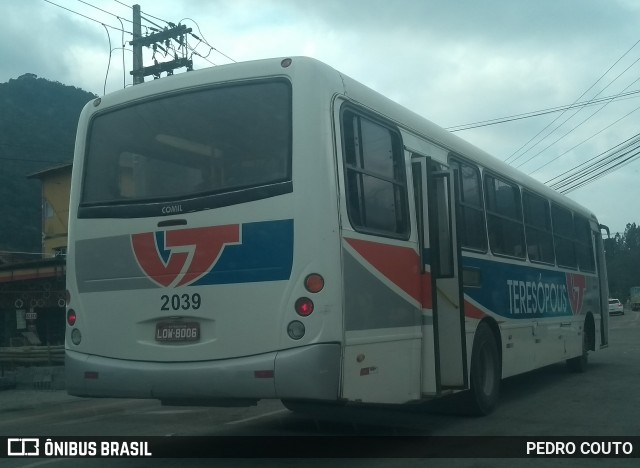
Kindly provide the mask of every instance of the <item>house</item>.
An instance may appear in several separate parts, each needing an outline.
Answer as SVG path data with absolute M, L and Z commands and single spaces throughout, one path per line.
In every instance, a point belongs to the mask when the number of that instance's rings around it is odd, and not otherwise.
M 44 258 L 66 255 L 68 227 L 69 204 L 72 164 L 69 163 L 47 169 L 30 175 L 29 178 L 39 178 L 42 182 L 42 252 Z
M 40 179 L 42 183 L 42 241 L 41 258 L 34 260 L 0 265 L 0 347 L 12 347 L 28 345 L 59 345 L 64 344 L 66 299 L 66 261 L 68 213 L 71 172 L 72 165 L 69 163 L 38 172 L 27 177 Z

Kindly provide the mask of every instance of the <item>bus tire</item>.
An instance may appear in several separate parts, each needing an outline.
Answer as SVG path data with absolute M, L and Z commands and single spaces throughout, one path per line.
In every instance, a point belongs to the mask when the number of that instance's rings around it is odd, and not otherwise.
M 582 373 L 586 371 L 588 366 L 588 348 L 589 338 L 586 326 L 585 327 L 582 336 L 582 355 L 566 360 L 569 370 L 578 373 Z
M 471 359 L 470 386 L 467 397 L 467 404 L 469 413 L 478 416 L 486 415 L 493 411 L 498 402 L 501 377 L 501 365 L 497 342 L 489 325 L 483 322 L 478 325 L 474 339 Z

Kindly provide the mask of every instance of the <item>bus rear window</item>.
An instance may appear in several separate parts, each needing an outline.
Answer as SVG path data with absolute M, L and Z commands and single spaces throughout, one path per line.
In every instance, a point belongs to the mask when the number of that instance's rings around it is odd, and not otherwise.
M 289 84 L 282 81 L 265 82 L 213 88 L 172 95 L 136 104 L 99 115 L 91 123 L 88 138 L 81 206 L 111 206 L 193 200 L 291 181 L 291 93 Z M 265 197 L 262 189 L 260 197 Z

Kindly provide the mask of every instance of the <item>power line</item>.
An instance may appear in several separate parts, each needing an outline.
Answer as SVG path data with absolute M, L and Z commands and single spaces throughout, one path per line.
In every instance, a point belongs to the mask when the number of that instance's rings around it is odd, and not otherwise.
M 640 154 L 640 134 L 637 134 L 632 137 L 604 152 L 546 182 L 548 185 L 550 181 L 557 180 L 549 186 L 564 194 L 582 187 L 616 170 L 633 161 L 636 156 Z M 582 166 L 586 166 L 581 169 L 577 169 Z
M 152 21 L 147 18 L 141 13 L 141 19 L 143 19 L 149 23 L 155 26 L 160 29 L 151 28 L 151 29 L 155 29 L 156 31 L 160 31 L 164 29 L 164 27 L 159 25 L 156 23 Z M 171 26 L 172 23 L 167 22 L 167 24 Z M 147 15 L 150 16 L 152 15 Z
M 169 21 L 163 19 L 150 14 L 146 12 L 144 12 L 145 15 L 168 24 L 169 26 L 174 27 L 175 25 L 176 24 Z M 145 18 L 145 20 L 150 22 L 151 24 L 151 21 Z
M 582 184 L 595 178 L 604 175 L 619 164 L 621 159 L 639 150 L 640 150 L 637 139 L 636 141 L 624 148 L 626 151 L 622 152 L 618 151 L 610 155 L 596 164 L 593 164 L 586 168 L 560 181 L 552 186 L 557 190 L 566 190 L 573 185 Z M 609 165 L 617 161 L 619 162 L 616 165 L 607 167 Z M 635 147 L 628 149 L 629 147 L 635 145 Z M 623 163 L 626 159 L 622 161 Z
M 228 59 L 237 64 L 236 60 L 235 60 L 226 54 L 220 51 L 214 47 L 207 41 L 202 32 L 198 22 L 191 18 L 187 17 L 179 21 L 181 22 L 185 20 L 189 20 L 193 22 L 196 26 L 199 32 L 202 37 L 202 39 L 194 34 L 192 32 L 191 34 L 194 38 L 200 41 L 210 47 L 210 51 L 213 50 Z
M 109 44 L 109 55 L 103 90 L 103 93 L 106 93 L 106 86 L 112 55 L 114 49 L 111 44 L 111 40 L 107 27 L 118 31 L 126 32 L 134 37 L 134 41 L 140 41 L 141 37 L 136 38 L 132 32 L 126 31 L 124 30 L 124 26 L 120 29 L 104 23 L 100 21 L 71 9 L 62 6 L 55 3 L 50 0 L 45 0 L 46 2 L 70 12 L 78 15 L 102 25 L 107 32 Z M 104 13 L 115 16 L 120 22 L 123 26 L 122 19 L 120 16 L 98 7 L 84 0 L 77 0 L 81 3 L 99 10 Z M 173 49 L 169 43 L 170 38 L 167 38 L 166 46 L 168 50 L 170 48 L 173 50 L 176 61 L 178 61 L 178 53 L 174 46 Z M 169 63 L 159 64 L 156 62 L 155 68 L 165 69 Z M 188 64 L 179 66 L 187 66 L 188 69 L 192 69 L 191 61 L 187 61 L 186 59 L 182 59 L 182 61 L 190 62 Z M 162 28 L 162 31 L 158 31 L 160 35 L 167 31 L 167 28 Z M 117 2 L 130 8 L 133 8 L 121 2 Z M 155 60 L 155 52 L 156 48 L 154 44 L 154 62 Z M 167 51 L 160 47 L 165 53 L 165 58 L 167 54 Z M 123 66 L 123 74 L 126 73 L 124 64 Z M 180 39 L 181 46 L 184 47 L 182 39 Z M 126 77 L 122 80 L 125 82 L 124 86 L 126 87 Z M 139 15 L 138 19 L 142 19 L 142 15 Z M 134 21 L 127 20 L 134 25 Z M 123 52 L 124 50 L 124 37 L 123 39 Z M 124 61 L 124 51 L 123 53 L 123 63 Z M 151 21 L 145 18 L 145 20 L 151 22 Z M 189 28 L 186 32 L 190 32 Z M 186 55 L 186 47 L 184 52 Z M 155 18 L 153 15 L 148 15 Z M 166 22 L 170 24 L 174 23 Z M 172 69 L 169 70 L 171 73 Z
M 175 24 L 171 22 L 155 16 L 146 12 L 145 11 L 143 15 L 141 10 L 141 18 L 160 29 L 162 31 L 163 27 L 145 17 L 146 16 L 150 17 L 163 22 L 170 26 L 171 27 L 175 27 Z M 133 7 L 122 2 L 118 0 L 113 0 L 120 4 L 131 9 L 133 9 Z
M 126 44 L 124 38 L 124 33 L 121 34 L 122 50 L 122 60 L 123 82 L 123 89 L 126 88 L 126 75 L 125 54 L 125 46 Z M 120 22 L 123 29 L 124 29 L 124 26 L 120 17 L 116 17 Z M 110 56 L 114 49 L 112 48 L 110 51 Z
M 635 43 L 612 65 L 585 91 L 574 101 L 574 105 L 577 102 L 599 82 L 605 77 L 614 66 L 618 63 L 632 50 L 640 43 L 640 40 Z M 554 123 L 563 116 L 566 110 L 557 117 L 519 148 L 510 155 L 504 162 L 509 162 L 513 157 L 530 143 L 541 134 Z M 528 150 L 523 153 L 524 154 L 543 140 L 541 140 L 534 145 Z M 523 155 L 517 157 L 514 161 L 517 159 Z
M 100 21 L 68 8 L 55 3 L 50 0 L 43 0 L 46 2 L 84 18 L 102 25 L 106 27 L 132 35 L 132 33 L 123 29 L 111 26 Z
M 126 4 L 119 0 L 113 0 L 116 2 L 128 8 L 133 9 L 133 7 L 127 4 Z
M 104 24 L 102 25 L 105 26 L 105 30 L 107 34 L 108 38 L 109 46 L 109 56 L 107 68 L 105 76 L 103 91 L 103 95 L 107 94 L 106 93 L 106 86 L 110 67 L 112 52 L 113 51 L 111 43 L 110 35 L 108 30 Z
M 580 167 L 585 165 L 590 162 L 606 154 L 611 152 L 617 148 L 622 146 L 627 143 L 629 144 L 621 149 L 625 149 L 632 144 L 636 143 L 630 141 L 640 137 L 640 133 L 635 135 L 624 141 L 601 153 L 595 156 L 584 162 L 579 164 L 573 168 L 566 171 L 544 182 L 549 186 L 549 183 L 557 179 L 559 179 L 564 175 L 569 173 Z M 552 184 L 551 184 L 553 188 L 557 183 L 557 182 Z
M 46 2 L 84 18 L 102 25 L 106 28 L 110 28 L 133 36 L 133 33 L 124 29 L 124 27 L 120 28 L 115 27 L 66 7 L 60 5 L 50 0 L 43 0 Z M 185 18 L 195 23 L 198 30 L 203 37 L 202 39 L 194 34 L 192 36 L 210 48 L 209 52 L 214 51 L 235 63 L 237 61 L 213 46 L 205 39 L 198 23 L 191 18 Z M 163 22 L 167 24 L 171 27 L 176 27 L 175 23 L 166 20 L 151 14 L 145 11 L 143 16 L 141 11 L 141 18 L 158 28 L 158 32 L 162 31 L 164 28 L 146 17 L 150 17 Z M 123 19 L 128 22 L 133 24 L 133 21 L 123 18 L 116 14 L 98 7 L 84 0 L 78 0 L 79 2 L 96 9 L 104 13 L 115 17 L 121 21 L 121 25 Z M 192 48 L 192 55 L 196 55 L 202 58 L 214 66 L 216 64 L 207 58 L 208 54 L 204 56 Z M 132 10 L 133 7 L 119 0 L 114 1 Z M 110 60 L 113 49 L 110 46 Z M 156 29 L 145 26 L 144 27 L 148 29 Z
M 532 175 L 550 164 L 558 160 L 568 153 L 584 143 L 595 137 L 627 117 L 639 110 L 640 110 L 640 105 L 630 112 L 626 114 L 594 134 L 587 138 L 558 156 L 554 159 L 552 159 L 534 170 L 528 173 L 528 175 Z
M 561 190 L 566 188 L 573 184 L 588 180 L 588 176 L 589 176 L 602 169 L 632 152 L 638 149 L 638 141 L 636 138 L 635 140 L 605 157 L 599 161 L 593 163 L 584 168 L 573 173 L 551 185 L 551 187 L 557 190 Z
M 112 54 L 114 50 L 123 49 L 123 86 L 126 87 L 126 68 L 124 64 L 124 34 L 126 33 L 132 35 L 132 33 L 124 29 L 123 20 L 132 23 L 132 21 L 122 17 L 109 11 L 103 9 L 83 0 L 78 0 L 78 2 L 98 10 L 106 14 L 116 17 L 121 24 L 121 28 L 117 28 L 89 16 L 83 14 L 71 9 L 57 4 L 49 0 L 45 0 L 46 2 L 84 18 L 102 25 L 105 29 L 107 33 L 109 44 L 109 55 L 106 75 L 105 76 L 105 82 L 103 90 L 103 94 L 106 93 L 106 84 L 108 76 Z M 113 29 L 122 33 L 122 38 L 123 48 L 113 48 L 111 45 L 111 40 L 108 28 Z
M 571 183 L 568 183 L 557 191 L 561 193 L 565 194 L 583 187 L 627 165 L 635 160 L 640 154 L 640 147 L 633 148 L 634 149 L 622 154 L 614 160 L 617 160 L 627 156 L 626 158 L 618 162 L 614 165 L 602 170 L 594 175 L 589 175 L 593 172 L 605 166 L 604 164 L 584 174 L 582 180 L 575 180 Z M 607 164 L 614 161 L 610 161 Z
M 78 15 L 102 25 L 107 33 L 109 46 L 109 54 L 103 89 L 103 94 L 106 94 L 106 86 L 111 62 L 112 54 L 115 49 L 111 46 L 111 40 L 108 28 L 113 29 L 122 33 L 123 67 L 123 86 L 126 87 L 126 69 L 124 63 L 124 33 L 132 35 L 132 33 L 124 29 L 123 19 L 132 23 L 133 22 L 113 13 L 98 7 L 84 0 L 77 0 L 81 3 L 96 9 L 102 12 L 113 16 L 117 18 L 121 24 L 121 28 L 114 27 L 96 19 L 57 4 L 49 0 L 45 0 L 46 2 L 59 7 L 74 14 Z
M 519 168 L 528 162 L 532 160 L 563 139 L 568 135 L 581 126 L 606 107 L 612 102 L 613 99 L 609 100 L 601 107 L 578 124 L 565 133 L 543 149 L 539 151 L 522 163 L 515 167 Z M 512 163 L 521 157 L 552 134 L 572 118 L 584 109 L 584 106 L 573 114 L 561 124 L 530 148 L 512 161 Z M 615 78 L 604 88 L 595 95 L 592 99 L 596 97 L 612 84 L 640 60 L 640 58 L 638 58 L 628 67 Z M 623 92 L 639 80 L 637 79 L 622 90 L 621 92 Z
M 191 56 L 195 55 L 200 57 L 210 63 L 211 65 L 216 66 L 218 65 L 207 58 L 209 56 L 204 56 L 197 52 L 194 47 L 190 46 L 187 41 L 187 46 L 192 52 Z
M 83 0 L 76 0 L 79 2 L 89 6 L 102 12 L 116 17 L 117 18 L 126 21 L 130 23 L 133 23 L 133 21 L 127 19 L 119 16 L 119 15 L 113 13 L 98 7 Z
M 481 121 L 478 121 L 444 128 L 452 133 L 476 128 L 501 124 L 524 119 L 531 118 L 580 107 L 587 107 L 592 106 L 610 99 L 616 101 L 630 99 L 637 97 L 635 95 L 640 93 L 640 89 L 612 96 L 603 97 L 595 100 L 585 101 L 577 103 L 518 114 Z

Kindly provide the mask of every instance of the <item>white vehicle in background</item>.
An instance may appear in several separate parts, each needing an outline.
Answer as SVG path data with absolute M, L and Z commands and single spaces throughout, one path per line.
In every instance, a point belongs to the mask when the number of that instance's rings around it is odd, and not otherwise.
M 609 298 L 608 303 L 608 309 L 609 315 L 624 315 L 624 309 L 623 305 L 618 299 L 614 298 Z

